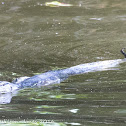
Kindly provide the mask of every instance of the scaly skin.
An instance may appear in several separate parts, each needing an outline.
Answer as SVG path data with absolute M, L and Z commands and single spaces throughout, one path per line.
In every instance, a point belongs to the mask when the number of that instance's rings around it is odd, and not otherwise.
M 6 81 L 0 81 L 0 93 L 8 93 L 16 91 L 14 90 L 19 90 L 24 88 L 33 87 L 39 87 L 48 85 L 53 84 L 59 83 L 65 80 L 70 76 L 76 75 L 78 74 L 82 74 L 90 72 L 100 71 L 109 70 L 114 70 L 112 69 L 121 63 L 126 62 L 126 57 L 125 59 L 121 59 L 111 60 L 101 61 L 89 63 L 82 64 L 65 69 L 58 70 L 52 71 L 51 71 L 37 75 L 30 77 L 22 77 L 17 79 L 17 81 L 11 83 Z M 126 56 L 126 55 L 123 48 L 121 51 L 124 56 Z

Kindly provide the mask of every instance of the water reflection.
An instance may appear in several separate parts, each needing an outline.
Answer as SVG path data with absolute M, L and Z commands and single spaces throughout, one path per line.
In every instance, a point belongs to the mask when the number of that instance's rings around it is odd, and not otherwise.
M 34 73 L 39 72 L 38 73 L 50 70 L 57 67 L 60 68 L 67 67 L 87 62 L 92 62 L 97 60 L 114 59 L 120 58 L 121 56 L 118 50 L 125 46 L 126 35 L 125 32 L 125 20 L 126 16 L 125 11 L 125 1 L 103 0 L 96 0 L 92 1 L 86 0 L 82 1 L 64 0 L 60 2 L 73 4 L 73 7 L 65 8 L 61 7 L 55 8 L 40 6 L 42 4 L 49 1 L 36 1 L 26 0 L 16 1 L 13 0 L 7 1 L 0 2 L 0 26 L 1 24 L 0 33 L 0 68 L 2 73 L 6 73 L 0 76 L 0 80 L 13 80 L 13 78 L 21 76 L 32 76 Z M 125 125 L 126 120 L 125 117 L 126 113 L 125 102 L 125 91 L 126 87 L 125 74 L 125 64 L 122 64 L 117 71 L 109 71 L 93 73 L 72 77 L 66 82 L 59 85 L 55 85 L 48 88 L 23 90 L 17 94 L 13 98 L 11 103 L 6 105 L 0 105 L 0 119 L 15 119 L 19 120 L 28 119 L 47 119 L 55 121 L 54 125 L 72 125 L 70 126 L 79 125 L 100 125 L 101 126 L 112 125 L 116 126 L 121 125 Z M 18 73 L 18 75 L 13 75 L 8 72 Z M 32 125 L 29 121 L 26 125 Z

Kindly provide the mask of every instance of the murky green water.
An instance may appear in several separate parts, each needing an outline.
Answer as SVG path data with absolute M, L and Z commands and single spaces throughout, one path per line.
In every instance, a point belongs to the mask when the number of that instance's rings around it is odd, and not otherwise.
M 0 3 L 0 76 L 0 80 L 12 81 L 14 78 L 22 76 L 31 76 L 35 74 L 58 68 L 70 67 L 79 64 L 101 60 L 123 58 L 119 51 L 122 47 L 126 47 L 126 1 L 122 0 L 114 1 L 116 0 L 95 0 L 91 1 L 87 0 L 77 0 L 79 1 L 71 0 L 63 0 L 59 2 L 73 4 L 73 7 L 48 7 L 44 6 L 45 0 L 31 1 L 33 0 L 19 0 L 17 1 L 13 0 L 9 1 L 5 0 Z M 124 63 L 119 66 L 119 70 L 90 73 L 71 77 L 66 81 L 62 83 L 36 89 L 27 89 L 19 91 L 12 99 L 11 103 L 9 104 L 0 105 L 0 114 L 1 124 L 14 126 L 17 125 L 24 125 L 29 126 L 33 125 L 50 126 L 73 126 L 77 125 L 88 126 L 119 126 L 126 125 L 126 96 L 125 98 L 126 90 L 126 82 L 125 78 L 126 64 Z M 13 122 L 18 121 L 18 123 Z M 47 122 L 49 123 L 42 123 Z

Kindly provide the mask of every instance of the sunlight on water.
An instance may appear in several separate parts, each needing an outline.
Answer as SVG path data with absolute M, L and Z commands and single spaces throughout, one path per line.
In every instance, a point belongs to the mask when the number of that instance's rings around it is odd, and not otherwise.
M 46 6 L 45 2 L 53 2 L 48 0 L 41 1 L 21 0 L 17 1 L 11 0 L 13 1 L 1 1 L 0 4 L 0 37 L 0 80 L 11 81 L 18 77 L 25 76 L 32 76 L 36 73 L 41 73 L 46 71 L 71 67 L 75 65 L 98 61 L 118 59 L 123 59 L 124 57 L 119 53 L 120 49 L 126 46 L 125 22 L 126 18 L 125 11 L 126 2 L 121 0 L 117 1 L 111 0 L 93 0 L 95 1 L 83 0 L 74 1 L 72 0 L 63 0 L 58 3 L 58 7 Z M 83 74 L 74 76 L 62 83 L 39 88 L 31 88 L 22 90 L 13 94 L 9 100 L 5 93 L 3 97 L 1 93 L 0 95 L 4 100 L 12 102 L 8 104 L 0 104 L 0 124 L 12 126 L 23 125 L 29 126 L 33 125 L 40 126 L 78 126 L 82 125 L 87 126 L 105 126 L 109 125 L 114 126 L 125 125 L 126 121 L 125 117 L 126 115 L 126 110 L 125 103 L 126 105 L 125 91 L 126 87 L 125 72 L 126 70 L 125 63 L 121 63 L 116 69 Z M 73 5 L 71 6 L 59 6 L 59 5 Z M 49 122 L 42 122 L 47 121 Z

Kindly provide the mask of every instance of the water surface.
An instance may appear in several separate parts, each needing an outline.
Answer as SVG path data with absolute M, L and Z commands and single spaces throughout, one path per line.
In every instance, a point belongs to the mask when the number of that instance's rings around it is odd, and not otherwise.
M 62 0 L 61 2 L 72 4 L 74 5 L 70 7 L 50 7 L 44 6 L 45 0 L 41 1 L 24 0 L 12 1 L 6 1 L 0 2 L 0 70 L 0 80 L 12 81 L 14 78 L 22 76 L 32 76 L 38 73 L 61 68 L 68 67 L 84 63 L 102 60 L 115 59 L 124 58 L 119 52 L 121 48 L 126 46 L 126 35 L 125 31 L 126 27 L 126 2 L 122 0 L 115 1 L 113 0 L 95 0 L 91 1 L 85 0 L 81 1 L 81 0 L 76 1 L 72 0 Z M 79 125 L 92 126 L 104 126 L 108 125 L 113 126 L 125 125 L 126 121 L 126 100 L 125 96 L 126 82 L 125 78 L 126 64 L 124 63 L 118 66 L 118 70 L 110 71 L 103 71 L 74 76 L 69 78 L 68 80 L 62 83 L 36 89 L 25 89 L 18 92 L 12 99 L 11 103 L 0 105 L 0 116 L 1 122 L 4 120 L 5 125 L 17 125 L 23 124 L 24 125 L 42 125 L 42 120 L 54 121 L 44 125 L 69 126 Z M 16 124 L 15 124 L 14 120 L 20 121 Z M 26 122 L 22 123 L 24 119 Z M 35 121 L 39 121 L 36 124 Z

